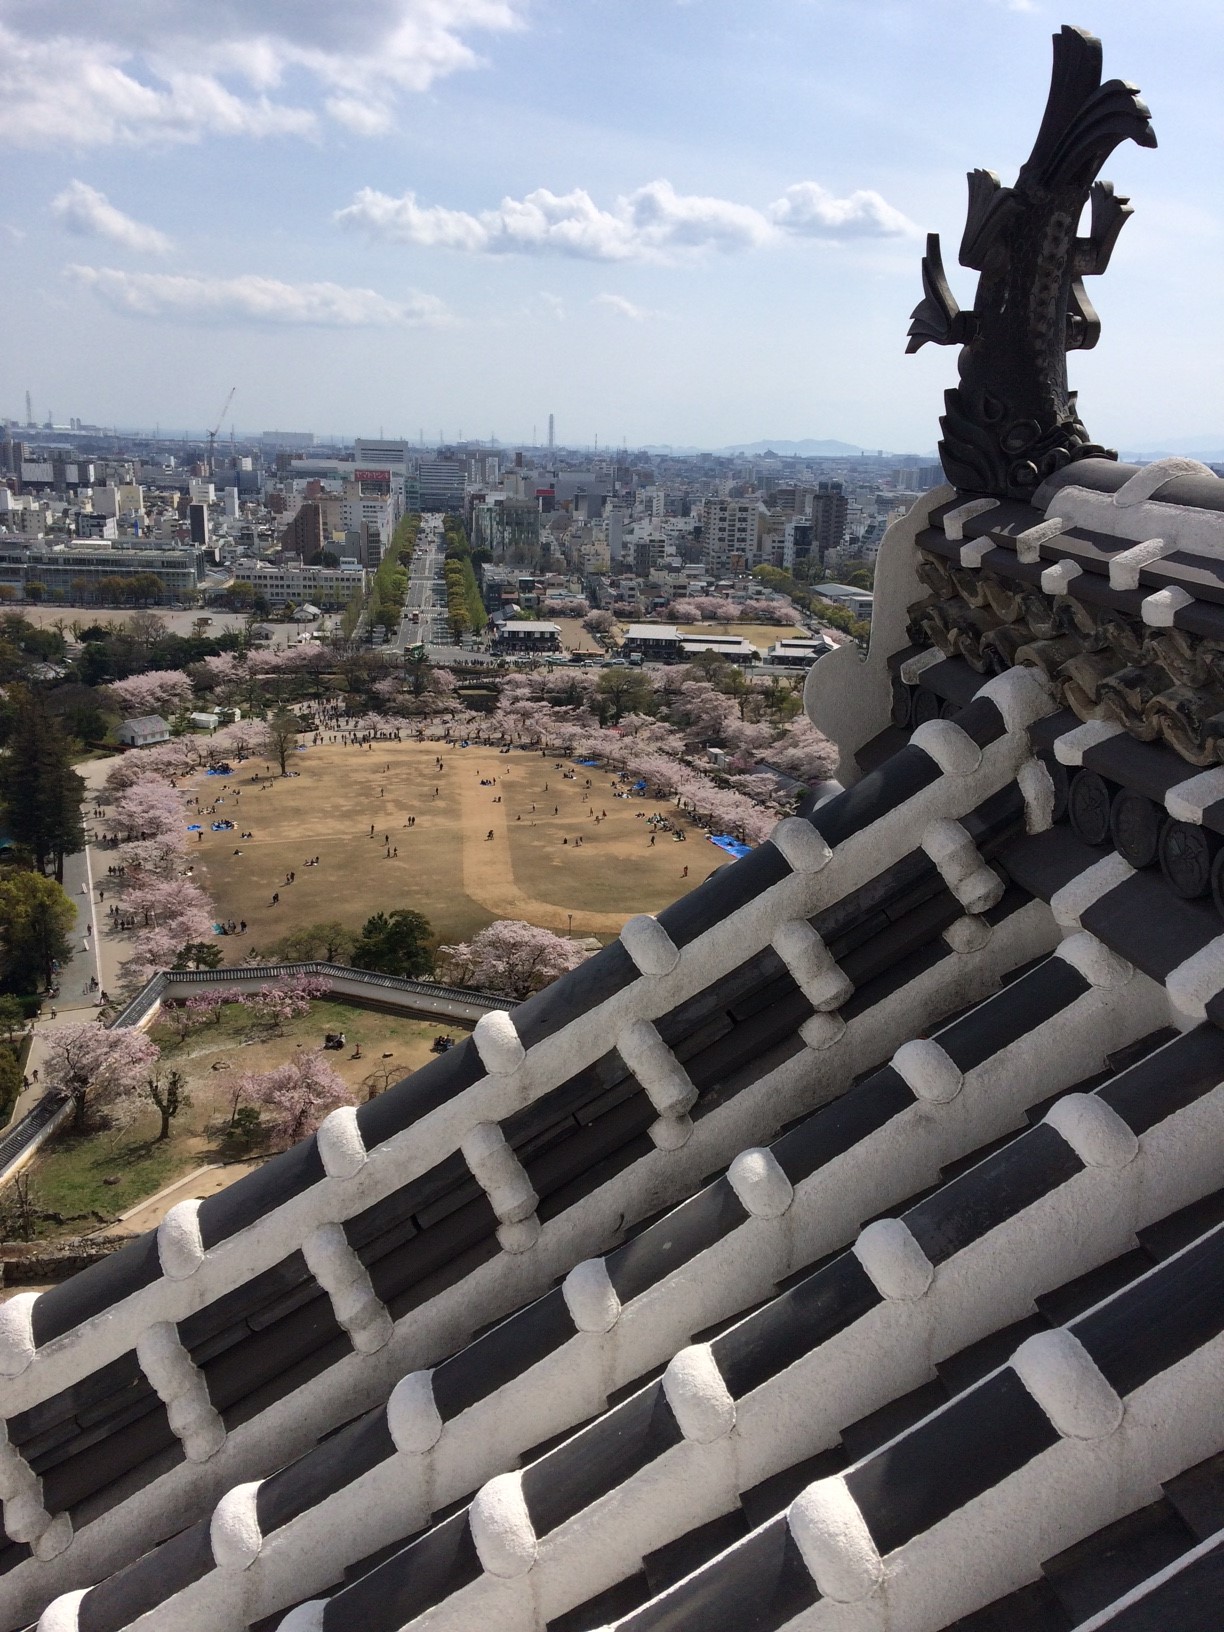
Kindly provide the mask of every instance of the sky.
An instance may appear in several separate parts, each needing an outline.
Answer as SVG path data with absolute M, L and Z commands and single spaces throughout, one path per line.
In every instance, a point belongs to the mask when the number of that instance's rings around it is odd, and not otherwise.
M 916 453 L 934 448 L 943 390 L 956 381 L 953 349 L 903 353 L 925 232 L 941 231 L 953 290 L 969 306 L 976 275 L 956 266 L 968 168 L 986 166 L 1010 182 L 1029 151 L 1045 103 L 1052 32 L 1071 21 L 1104 39 L 1106 73 L 1140 85 L 1161 146 L 1119 148 L 1104 173 L 1135 206 L 1106 275 L 1089 288 L 1104 325 L 1099 349 L 1070 359 L 1082 415 L 1096 439 L 1127 450 L 1200 451 L 1224 447 L 1224 318 L 1221 313 L 1224 8 L 1215 0 L 1083 0 L 1071 11 L 1031 0 L 569 0 L 127 0 L 0 0 L 0 270 L 8 294 L 0 366 L 0 413 L 24 421 L 27 388 L 37 417 L 176 431 L 212 426 L 236 386 L 223 428 L 529 442 L 555 413 L 558 443 L 703 446 L 810 437 Z

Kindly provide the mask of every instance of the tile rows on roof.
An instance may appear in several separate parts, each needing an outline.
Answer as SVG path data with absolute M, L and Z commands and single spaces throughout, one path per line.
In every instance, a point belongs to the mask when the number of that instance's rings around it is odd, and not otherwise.
M 801 1256 L 819 1257 L 864 1207 L 852 1191 L 842 1199 L 840 1213 L 830 1217 L 830 1187 L 837 1146 L 825 1140 L 823 1163 L 805 1129 L 844 1123 L 846 1101 L 836 1101 L 778 1141 L 771 1156 L 741 1158 L 724 1178 L 611 1255 L 604 1268 L 594 1264 L 574 1273 L 563 1289 L 507 1321 L 432 1373 L 410 1381 L 392 1400 L 392 1434 L 401 1449 L 422 1453 L 436 1447 L 435 1474 L 449 1464 L 436 1462 L 449 1440 L 439 1440 L 450 1424 L 466 1429 L 469 1459 L 473 1438 L 480 1454 L 513 1458 L 523 1441 L 501 1443 L 510 1422 L 542 1436 L 558 1426 L 539 1416 L 541 1406 L 567 1409 L 578 1417 L 595 1406 L 610 1357 L 622 1365 L 643 1358 L 642 1337 L 671 1346 L 692 1325 L 716 1312 L 704 1288 L 718 1287 L 720 1299 L 744 1304 L 760 1294 L 761 1282 L 744 1281 L 746 1271 L 770 1279 L 788 1268 L 760 1262 L 761 1240 L 755 1249 L 749 1245 L 768 1220 L 788 1212 L 787 1233 Z M 261 1486 L 258 1508 L 263 1509 L 262 1491 L 270 1486 L 267 1515 L 290 1516 L 301 1496 L 285 1502 L 270 1494 L 286 1481 L 294 1491 L 312 1490 L 319 1501 L 335 1496 L 333 1480 L 346 1484 L 368 1471 L 367 1454 L 362 1450 L 379 1412 L 346 1432 L 357 1448 L 351 1466 L 334 1443 Z M 715 1339 L 714 1351 L 734 1395 L 751 1391 L 767 1379 L 754 1373 L 749 1355 L 761 1350 L 762 1340 L 754 1335 L 764 1316 L 750 1318 L 725 1339 Z M 1043 1009 L 1051 1020 L 1087 990 L 1079 976 L 1073 989 L 1034 1001 L 1030 991 L 1041 970 L 1065 961 L 1053 959 L 1007 989 L 1013 1008 L 1035 1026 Z M 597 1394 L 586 1403 L 573 1397 L 575 1369 L 582 1370 L 581 1348 L 570 1355 L 577 1332 L 611 1333 L 604 1359 L 587 1349 L 586 1360 Z M 1000 1156 L 998 1171 L 987 1174 L 996 1206 L 1018 1208 L 1034 1199 L 1022 1181 L 1007 1181 L 1007 1162 Z M 1070 1176 L 1042 1155 L 1042 1136 L 1067 1149 L 1065 1136 L 1041 1128 L 1031 1135 L 1025 1148 L 1047 1187 Z M 800 1309 L 807 1294 L 796 1290 L 777 1304 L 765 1351 L 774 1346 L 774 1372 L 795 1360 L 777 1318 L 790 1302 Z M 954 1243 L 929 1209 L 916 1215 L 933 1263 L 940 1262 Z M 852 1091 L 852 1097 L 880 1091 L 887 1095 L 897 1074 L 889 1070 Z M 659 1322 L 661 1277 L 682 1297 L 665 1322 Z M 898 1123 L 894 1142 L 910 1149 L 923 1123 Z M 998 1219 L 960 1202 L 964 1219 L 976 1219 L 979 1231 L 997 1227 Z M 744 1361 L 719 1346 L 735 1338 L 737 1331 L 750 1340 Z M 539 1370 L 529 1379 L 522 1374 L 550 1359 L 554 1383 L 546 1385 Z M 809 1345 L 819 1333 L 807 1315 L 796 1329 Z M 1018 1028 L 1003 1021 L 1000 1030 L 1000 1046 L 1010 1048 Z M 468 1460 L 454 1472 L 457 1485 L 480 1472 Z M 686 1270 L 703 1254 L 701 1280 L 686 1282 Z M 904 1086 L 897 1110 L 920 1103 Z M 1179 1075 L 1174 1056 L 1166 1057 L 1165 1072 L 1171 1079 Z M 482 1396 L 486 1407 L 466 1422 L 462 1421 Z M 399 1399 L 404 1393 L 413 1402 L 407 1416 Z M 818 1233 L 803 1218 L 813 1213 Z M 361 1500 L 367 1505 L 371 1494 L 368 1484 Z M 854 1271 L 870 1288 L 861 1268 Z M 1216 1051 L 1224 1062 L 1224 1043 Z M 653 1300 L 643 1296 L 657 1287 Z

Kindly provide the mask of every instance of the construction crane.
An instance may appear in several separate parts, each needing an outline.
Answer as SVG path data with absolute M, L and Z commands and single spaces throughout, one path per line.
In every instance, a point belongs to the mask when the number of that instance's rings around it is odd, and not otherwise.
M 210 477 L 214 474 L 214 458 L 216 438 L 236 392 L 236 385 L 230 390 L 218 418 L 216 426 L 208 432 L 208 453 L 206 474 Z

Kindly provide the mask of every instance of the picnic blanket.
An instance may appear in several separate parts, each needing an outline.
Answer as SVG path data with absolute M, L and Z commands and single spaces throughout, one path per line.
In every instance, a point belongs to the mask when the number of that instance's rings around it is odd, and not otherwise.
M 752 847 L 739 841 L 728 835 L 706 835 L 711 842 L 733 856 L 738 859 L 751 853 Z

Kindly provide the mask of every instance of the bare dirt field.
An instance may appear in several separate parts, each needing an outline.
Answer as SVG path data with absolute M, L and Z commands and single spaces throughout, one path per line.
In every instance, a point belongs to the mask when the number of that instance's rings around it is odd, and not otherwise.
M 372 749 L 326 744 L 294 755 L 291 778 L 267 778 L 262 763 L 244 763 L 231 779 L 198 775 L 189 786 L 201 799 L 202 836 L 190 849 L 222 920 L 246 921 L 246 932 L 219 941 L 228 962 L 242 962 L 252 947 L 265 949 L 293 928 L 330 919 L 356 929 L 375 911 L 406 907 L 425 913 L 442 942 L 455 942 L 498 918 L 520 918 L 558 932 L 612 937 L 632 913 L 659 911 L 722 865 L 722 854 L 666 800 L 615 797 L 627 788 L 609 772 L 524 752 L 443 744 L 375 742 Z M 646 817 L 665 813 L 686 831 L 687 844 L 662 833 L 652 846 Z M 236 822 L 233 831 L 212 832 L 211 823 L 224 817 Z

